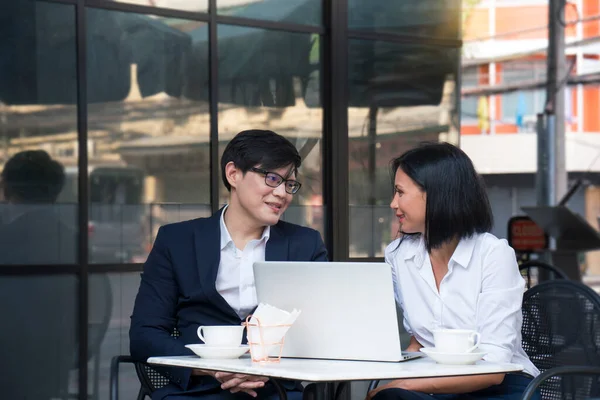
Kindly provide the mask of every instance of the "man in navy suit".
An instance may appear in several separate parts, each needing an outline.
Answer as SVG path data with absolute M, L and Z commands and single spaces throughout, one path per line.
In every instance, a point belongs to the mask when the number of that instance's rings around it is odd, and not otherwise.
M 221 160 L 222 179 L 230 194 L 228 205 L 210 217 L 166 225 L 159 229 L 153 248 L 146 261 L 133 312 L 130 333 L 130 350 L 133 358 L 142 362 L 152 356 L 193 355 L 184 345 L 199 342 L 196 331 L 199 325 L 240 325 L 257 305 L 252 265 L 255 261 L 326 261 L 327 253 L 320 235 L 316 230 L 280 221 L 281 217 L 302 185 L 295 179 L 302 160 L 296 148 L 285 138 L 271 131 L 252 130 L 241 132 L 227 145 Z M 220 372 L 165 367 L 158 369 L 172 381 L 152 394 L 155 400 L 195 399 L 210 400 L 222 399 L 277 398 L 276 390 L 267 378 Z M 301 398 L 301 388 L 298 382 L 284 382 L 289 398 Z M 171 334 L 176 330 L 181 334 L 176 339 Z

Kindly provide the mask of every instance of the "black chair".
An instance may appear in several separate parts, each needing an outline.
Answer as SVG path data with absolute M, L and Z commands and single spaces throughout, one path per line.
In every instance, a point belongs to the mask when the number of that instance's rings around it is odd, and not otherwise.
M 119 367 L 121 363 L 130 363 L 134 365 L 138 379 L 140 383 L 140 388 L 136 400 L 144 400 L 146 397 L 151 398 L 151 394 L 156 390 L 166 385 L 170 382 L 169 379 L 145 363 L 136 361 L 130 356 L 120 355 L 112 358 L 110 374 L 110 400 L 118 400 L 118 383 Z M 175 338 L 180 336 L 179 330 L 175 329 L 171 336 Z
M 528 386 L 522 397 L 522 400 L 530 400 L 541 385 L 551 380 L 560 382 L 560 384 L 568 388 L 567 391 L 575 395 L 566 397 L 553 397 L 551 398 L 581 399 L 588 399 L 592 396 L 598 396 L 598 388 L 600 384 L 600 367 L 586 366 L 565 366 L 563 367 L 555 367 L 541 374 L 532 381 Z
M 528 290 L 524 295 L 523 308 L 522 345 L 532 362 L 542 373 L 528 388 L 529 397 L 537 387 L 544 399 L 576 399 L 600 396 L 600 388 L 598 376 L 594 377 L 595 368 L 600 370 L 600 296 L 588 287 L 578 282 L 560 279 L 541 283 Z
M 134 365 L 140 384 L 140 388 L 136 400 L 142 400 L 146 398 L 146 396 L 151 399 L 151 395 L 155 390 L 168 384 L 169 380 L 161 374 L 144 363 L 134 361 L 131 357 L 132 356 L 120 355 L 112 358 L 111 364 L 110 381 L 110 400 L 118 400 L 119 384 L 118 380 L 119 370 L 119 365 L 122 363 L 130 363 Z
M 520 265 L 519 264 L 519 269 L 523 275 L 526 280 L 526 288 L 529 289 L 539 282 L 540 272 L 547 274 L 547 278 L 551 280 L 556 279 L 563 279 L 568 280 L 568 277 L 561 269 L 550 264 L 539 261 L 526 261 Z

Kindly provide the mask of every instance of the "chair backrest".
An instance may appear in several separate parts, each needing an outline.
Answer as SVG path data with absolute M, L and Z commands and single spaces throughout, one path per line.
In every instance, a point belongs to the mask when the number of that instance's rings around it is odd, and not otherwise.
M 170 383 L 170 380 L 155 369 L 147 364 L 146 363 L 136 362 L 135 365 L 136 372 L 142 386 L 142 390 L 145 394 L 149 395 L 158 389 Z M 171 335 L 174 339 L 180 336 L 180 332 L 179 332 L 176 327 Z
M 562 279 L 543 282 L 526 291 L 523 300 L 523 308 L 522 345 L 532 362 L 543 372 L 557 366 L 579 365 L 600 366 L 600 296 L 582 283 Z M 558 378 L 548 381 L 540 387 L 543 399 L 562 399 L 564 394 L 572 385 Z M 590 390 L 591 381 L 581 381 L 574 386 L 581 390 Z M 590 379 L 581 376 L 580 379 Z
M 569 279 L 567 275 L 561 269 L 550 264 L 539 261 L 533 260 L 522 263 L 519 268 L 523 276 L 526 281 L 526 288 L 529 289 L 540 281 L 540 272 L 547 273 L 549 279 L 563 279 L 567 280 Z

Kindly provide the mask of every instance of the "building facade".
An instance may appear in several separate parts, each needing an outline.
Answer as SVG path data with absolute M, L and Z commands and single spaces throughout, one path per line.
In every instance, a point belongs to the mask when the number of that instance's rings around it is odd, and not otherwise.
M 545 111 L 546 51 L 548 44 L 548 0 L 482 0 L 469 2 L 464 11 L 464 34 L 461 113 L 461 147 L 468 153 L 487 182 L 496 220 L 494 233 L 504 238 L 507 234 L 507 223 L 510 217 L 523 214 L 521 206 L 536 205 L 535 175 L 537 170 L 536 115 Z M 570 187 L 581 179 L 583 187 L 577 191 L 567 206 L 584 217 L 597 230 L 600 213 L 600 121 L 598 115 L 600 92 L 597 76 L 600 71 L 600 3 L 595 0 L 567 1 L 564 9 L 565 55 L 567 70 L 562 80 L 565 85 L 565 127 L 566 163 Z M 589 252 L 582 258 L 581 269 L 585 276 L 600 276 L 600 252 Z M 578 79 L 594 77 L 593 84 L 572 84 Z

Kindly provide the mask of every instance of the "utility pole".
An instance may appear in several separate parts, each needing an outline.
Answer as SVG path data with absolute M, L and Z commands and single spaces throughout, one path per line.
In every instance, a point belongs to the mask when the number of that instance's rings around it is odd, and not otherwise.
M 565 6 L 566 0 L 549 0 L 548 40 L 547 67 L 546 105 L 543 114 L 538 114 L 537 129 L 538 157 L 538 167 L 536 187 L 538 206 L 557 206 L 560 200 L 567 192 L 567 185 L 568 181 L 565 156 L 565 86 L 568 72 L 566 67 L 565 46 Z M 576 253 L 561 251 L 561 243 L 557 242 L 556 238 L 550 237 L 549 250 L 546 254 L 546 261 L 558 266 L 570 276 L 576 279 L 579 275 L 579 268 Z
M 538 162 L 537 191 L 537 201 L 539 206 L 554 206 L 567 191 L 567 175 L 565 157 L 565 93 L 564 89 L 567 76 L 565 53 L 565 0 L 549 0 L 549 12 L 547 66 L 546 106 L 543 115 L 538 115 L 538 120 L 541 116 L 544 121 L 538 121 Z

